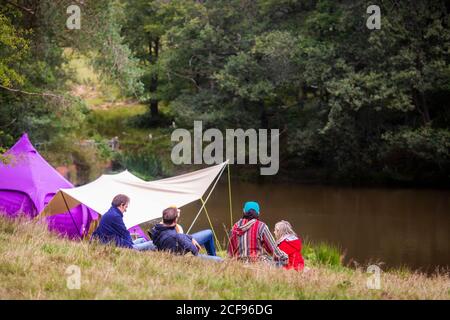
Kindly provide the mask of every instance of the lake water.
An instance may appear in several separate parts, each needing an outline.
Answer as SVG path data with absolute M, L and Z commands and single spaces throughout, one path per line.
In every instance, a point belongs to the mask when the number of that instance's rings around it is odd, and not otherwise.
M 258 201 L 261 206 L 261 220 L 267 223 L 272 232 L 275 223 L 280 220 L 289 220 L 300 237 L 316 242 L 325 242 L 339 246 L 345 251 L 345 262 L 353 265 L 353 261 L 363 265 L 372 262 L 384 262 L 383 268 L 404 266 L 431 273 L 437 266 L 450 267 L 450 191 L 441 190 L 369 188 L 355 188 L 284 184 L 259 184 L 238 182 L 232 184 L 233 216 L 235 222 L 241 215 L 243 203 L 248 200 Z M 227 183 L 219 183 L 206 206 L 219 239 L 225 243 L 226 237 L 224 227 L 230 229 L 230 216 Z M 186 232 L 200 207 L 199 202 L 183 208 L 181 223 Z M 210 227 L 206 215 L 203 211 L 191 232 Z

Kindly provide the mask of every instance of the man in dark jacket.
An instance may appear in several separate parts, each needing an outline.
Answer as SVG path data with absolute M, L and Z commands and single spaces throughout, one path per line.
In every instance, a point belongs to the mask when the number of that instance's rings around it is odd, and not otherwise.
M 194 235 L 188 235 L 177 232 L 176 228 L 179 215 L 177 208 L 170 207 L 164 210 L 163 213 L 163 223 L 155 225 L 152 229 L 151 233 L 153 242 L 159 251 L 169 251 L 173 253 L 182 255 L 191 252 L 194 256 L 198 256 L 202 258 L 218 261 L 222 261 L 222 258 L 216 256 L 215 251 L 208 250 L 209 255 L 198 254 L 201 246 L 195 239 Z
M 154 246 L 152 241 L 146 241 L 144 242 L 138 239 L 140 241 L 133 242 L 132 238 L 123 221 L 123 215 L 127 210 L 130 200 L 126 195 L 120 195 L 115 196 L 112 202 L 112 206 L 102 217 L 99 225 L 93 234 L 91 239 L 98 239 L 100 242 L 105 244 L 112 243 L 119 247 L 140 250 L 156 250 L 156 247 Z

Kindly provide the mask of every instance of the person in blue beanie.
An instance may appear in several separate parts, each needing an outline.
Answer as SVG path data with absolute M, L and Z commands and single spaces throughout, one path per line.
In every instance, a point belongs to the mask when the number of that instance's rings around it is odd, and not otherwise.
M 268 227 L 264 222 L 260 221 L 260 207 L 258 203 L 254 201 L 249 201 L 244 204 L 243 211 L 243 217 L 237 222 L 233 226 L 229 240 L 228 252 L 229 258 L 234 258 L 246 262 L 255 262 L 262 261 L 281 266 L 287 264 L 288 256 L 278 248 L 277 244 Z

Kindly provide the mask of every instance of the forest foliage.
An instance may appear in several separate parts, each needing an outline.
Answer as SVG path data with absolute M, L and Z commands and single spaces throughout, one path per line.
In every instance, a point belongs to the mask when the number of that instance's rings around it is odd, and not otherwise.
M 393 1 L 277 0 L 218 0 L 212 1 L 160 0 L 99 1 L 0 0 L 0 146 L 8 148 L 23 131 L 29 132 L 34 141 L 51 144 L 55 141 L 71 139 L 89 112 L 84 102 L 71 96 L 65 82 L 72 76 L 63 67 L 68 58 L 63 49 L 69 47 L 88 56 L 104 81 L 118 85 L 125 96 L 133 97 L 148 105 L 149 112 L 140 122 L 149 127 L 164 126 L 174 120 L 178 126 L 190 128 L 195 120 L 202 120 L 204 128 L 277 128 L 281 130 L 280 153 L 280 175 L 288 175 L 298 180 L 341 181 L 379 183 L 448 184 L 450 177 L 450 31 L 449 4 L 443 0 Z M 67 5 L 76 3 L 81 7 L 81 30 L 68 30 L 65 26 Z M 381 30 L 370 30 L 366 25 L 370 3 L 381 7 Z M 169 115 L 161 113 L 161 105 L 168 107 Z

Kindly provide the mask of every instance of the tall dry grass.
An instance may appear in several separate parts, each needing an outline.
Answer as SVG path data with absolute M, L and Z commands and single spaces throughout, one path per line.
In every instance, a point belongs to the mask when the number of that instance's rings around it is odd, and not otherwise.
M 7 299 L 449 299 L 449 274 L 444 274 L 428 277 L 422 274 L 400 272 L 381 273 L 381 290 L 369 290 L 366 285 L 369 275 L 362 270 L 317 265 L 307 274 L 270 268 L 262 265 L 244 265 L 235 261 L 228 261 L 221 263 L 206 261 L 190 256 L 177 256 L 160 252 L 138 252 L 93 243 L 69 241 L 50 234 L 43 225 L 31 221 L 0 219 L 0 299 Z M 70 290 L 66 284 L 69 276 L 66 272 L 71 265 L 79 266 L 81 273 L 80 289 Z

